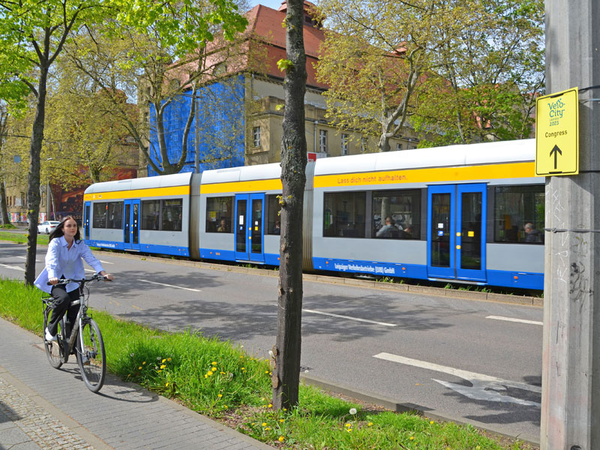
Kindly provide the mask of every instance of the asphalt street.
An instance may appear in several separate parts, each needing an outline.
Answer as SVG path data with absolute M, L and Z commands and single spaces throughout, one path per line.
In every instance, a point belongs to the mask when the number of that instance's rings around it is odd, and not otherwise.
M 534 442 L 539 442 L 541 389 L 542 307 L 513 304 L 514 299 L 505 298 L 506 302 L 482 301 L 485 296 L 462 292 L 433 291 L 428 295 L 403 290 L 403 286 L 380 286 L 337 278 L 306 276 L 304 284 L 302 360 L 303 375 L 308 381 L 321 382 L 333 389 L 353 393 L 397 409 L 413 407 L 435 417 L 470 423 L 487 429 Z M 258 270 L 99 252 L 97 256 L 105 263 L 105 269 L 117 276 L 116 283 L 103 285 L 92 294 L 91 305 L 128 319 L 173 331 L 184 330 L 190 327 L 240 343 L 251 353 L 265 358 L 275 342 L 277 291 L 276 271 Z M 2 243 L 0 249 L 0 276 L 21 278 L 26 247 Z M 45 249 L 40 247 L 38 257 L 40 271 Z M 457 298 L 460 294 L 472 299 Z

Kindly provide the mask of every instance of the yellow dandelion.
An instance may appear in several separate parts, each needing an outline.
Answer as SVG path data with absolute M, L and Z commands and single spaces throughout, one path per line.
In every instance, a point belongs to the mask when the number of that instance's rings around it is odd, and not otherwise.
M 374 424 L 371 422 L 369 422 L 368 425 L 370 427 Z
M 285 439 L 283 435 L 278 438 L 279 442 L 284 442 Z
M 162 370 L 158 370 L 157 373 L 163 372 L 162 371 Z
M 350 432 L 352 431 L 352 428 L 349 428 L 345 431 Z
M 269 374 L 269 371 L 265 371 L 266 374 Z
M 227 405 L 223 405 L 225 409 L 227 409 Z
M 350 427 L 353 425 L 350 423 L 346 423 L 345 425 L 346 427 Z
M 210 370 L 207 374 L 208 376 L 212 376 L 213 374 L 212 370 L 211 372 Z
M 218 369 L 215 367 L 214 366 L 211 370 L 212 372 L 216 372 Z
M 268 408 L 272 408 L 273 406 L 274 405 L 270 404 L 269 403 Z
M 413 440 L 414 440 L 414 437 L 412 436 L 408 439 Z
M 212 364 L 214 366 L 218 365 L 217 364 L 217 362 L 213 361 Z
M 285 408 L 283 408 L 284 413 L 286 411 L 288 410 Z
M 207 378 L 208 378 L 208 375 L 205 374 L 204 377 Z
M 166 359 L 162 359 L 162 361 L 160 362 L 165 363 L 166 361 Z
M 160 369 L 162 369 L 166 368 L 166 365 L 164 364 L 163 363 L 160 367 Z
M 165 385 L 167 388 L 169 386 L 169 382 L 168 381 Z
M 218 397 L 221 398 L 222 396 L 222 394 L 218 394 Z
M 145 365 L 146 364 L 145 360 L 142 364 L 143 365 Z
M 137 369 L 140 370 L 142 369 L 142 366 L 141 366 Z
M 428 423 L 433 424 L 435 423 L 435 422 L 433 420 Z
M 263 422 L 262 425 L 264 427 L 268 426 L 267 425 L 267 423 Z
M 167 361 L 169 361 L 169 363 L 172 359 L 170 356 L 168 359 L 167 357 Z
M 279 420 L 281 424 L 282 423 L 286 420 L 284 419 L 281 419 Z
M 266 427 L 265 430 L 265 431 L 269 431 L 272 429 L 270 427 Z
M 220 374 L 222 375 L 226 375 L 224 374 L 226 373 L 221 371 Z

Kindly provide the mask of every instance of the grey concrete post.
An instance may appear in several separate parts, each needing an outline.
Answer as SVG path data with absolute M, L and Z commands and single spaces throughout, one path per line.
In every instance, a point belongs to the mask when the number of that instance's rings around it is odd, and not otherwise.
M 543 351 L 541 448 L 545 450 L 600 450 L 600 251 L 600 179 L 600 103 L 592 98 L 600 98 L 600 88 L 579 93 L 580 130 L 580 174 L 576 176 L 552 177 L 546 179 L 546 227 L 544 321 L 544 346 Z M 600 84 L 600 0 L 546 0 L 546 44 L 547 94 L 577 86 L 581 89 Z

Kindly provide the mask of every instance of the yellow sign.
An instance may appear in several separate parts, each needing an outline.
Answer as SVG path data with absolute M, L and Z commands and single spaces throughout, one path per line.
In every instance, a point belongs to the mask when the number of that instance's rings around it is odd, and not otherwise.
M 579 117 L 578 88 L 573 88 L 568 90 L 538 98 L 536 102 L 536 176 L 576 175 L 579 173 Z

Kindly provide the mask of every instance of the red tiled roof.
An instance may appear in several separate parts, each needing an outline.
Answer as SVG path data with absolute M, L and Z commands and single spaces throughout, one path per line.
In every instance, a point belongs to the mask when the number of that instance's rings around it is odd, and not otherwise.
M 279 59 L 285 59 L 286 55 L 286 31 L 282 24 L 286 15 L 285 10 L 287 9 L 283 3 L 279 11 L 273 9 L 262 5 L 258 5 L 249 11 L 246 15 L 249 23 L 248 30 L 253 34 L 263 39 L 267 47 L 268 59 L 268 66 L 266 71 L 268 75 L 283 78 L 285 74 L 280 71 L 276 64 Z M 318 57 L 320 45 L 325 39 L 323 30 L 315 27 L 309 24 L 304 24 L 304 41 L 305 51 L 307 58 L 307 71 L 308 75 L 307 82 L 308 85 L 326 89 L 328 86 L 316 81 L 314 64 L 318 61 Z M 315 7 L 312 3 L 305 1 L 305 7 Z

